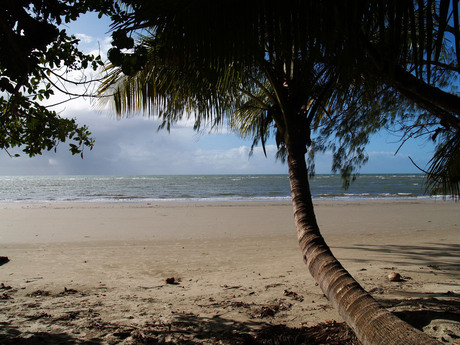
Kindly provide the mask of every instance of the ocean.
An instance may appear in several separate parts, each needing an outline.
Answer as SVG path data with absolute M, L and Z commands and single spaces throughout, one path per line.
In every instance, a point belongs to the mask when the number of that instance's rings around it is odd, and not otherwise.
M 193 175 L 191 176 L 26 176 L 0 176 L 0 203 L 47 203 L 70 202 L 202 202 L 262 201 L 291 201 L 288 175 Z M 378 174 L 374 175 L 360 175 L 347 191 L 343 189 L 340 175 L 317 175 L 311 181 L 311 189 L 314 200 L 355 200 L 378 199 L 426 199 L 435 198 L 425 194 L 423 186 L 424 175 L 414 174 Z

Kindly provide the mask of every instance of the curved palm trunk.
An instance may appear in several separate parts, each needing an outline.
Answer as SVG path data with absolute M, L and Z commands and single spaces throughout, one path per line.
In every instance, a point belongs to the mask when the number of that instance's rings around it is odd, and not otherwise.
M 429 336 L 407 324 L 379 305 L 342 266 L 339 261 L 335 258 L 321 235 L 315 216 L 309 185 L 305 157 L 305 149 L 288 146 L 288 156 L 289 174 L 295 219 L 298 237 L 304 260 L 310 272 L 329 300 L 349 326 L 353 328 L 357 336 L 364 345 L 409 344 L 441 344 Z

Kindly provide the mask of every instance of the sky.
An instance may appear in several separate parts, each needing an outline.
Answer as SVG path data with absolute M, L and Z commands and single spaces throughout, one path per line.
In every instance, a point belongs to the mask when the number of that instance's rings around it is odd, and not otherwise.
M 92 150 L 85 149 L 83 160 L 79 155 L 71 156 L 66 143 L 61 143 L 55 151 L 45 152 L 40 156 L 31 158 L 17 150 L 10 150 L 10 154 L 20 153 L 21 157 L 11 157 L 4 151 L 0 151 L 0 175 L 6 176 L 17 175 L 150 175 L 189 174 L 284 174 L 288 172 L 287 165 L 275 160 L 276 146 L 273 141 L 266 144 L 267 158 L 259 146 L 249 158 L 249 153 L 252 141 L 243 139 L 223 128 L 218 131 L 196 133 L 193 129 L 193 121 L 183 121 L 173 127 L 169 133 L 165 130 L 157 131 L 159 121 L 142 114 L 118 120 L 113 110 L 99 106 L 89 99 L 78 99 L 53 108 L 63 117 L 75 118 L 80 125 L 87 124 L 96 143 Z M 424 167 L 432 154 L 434 146 L 424 141 L 409 141 L 394 155 L 400 145 L 399 138 L 387 132 L 380 132 L 371 138 L 371 142 L 366 149 L 370 160 L 359 172 L 364 173 L 420 173 L 408 158 L 410 156 L 419 166 Z M 111 41 L 108 20 L 99 20 L 96 15 L 85 15 L 67 27 L 67 31 L 80 38 L 80 47 L 85 52 L 100 53 L 104 60 Z M 331 153 L 326 153 L 316 158 L 316 174 L 331 173 Z

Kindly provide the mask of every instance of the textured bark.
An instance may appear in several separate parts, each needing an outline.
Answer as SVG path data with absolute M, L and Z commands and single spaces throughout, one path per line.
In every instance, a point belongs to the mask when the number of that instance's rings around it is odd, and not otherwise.
M 329 300 L 349 326 L 353 328 L 357 336 L 364 345 L 397 345 L 406 345 L 441 344 L 432 338 L 401 320 L 378 304 L 341 265 L 339 261 L 335 258 L 321 235 L 315 216 L 309 185 L 305 157 L 305 150 L 302 144 L 298 148 L 288 145 L 288 157 L 289 173 L 295 220 L 300 247 L 302 251 L 303 258 L 310 272 Z

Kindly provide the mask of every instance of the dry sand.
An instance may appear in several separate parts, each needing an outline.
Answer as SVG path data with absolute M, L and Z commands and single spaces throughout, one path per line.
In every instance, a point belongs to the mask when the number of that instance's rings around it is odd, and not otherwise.
M 246 334 L 254 334 L 268 325 L 282 324 L 291 327 L 311 326 L 326 320 L 341 321 L 307 271 L 298 249 L 291 204 L 274 203 L 211 203 L 107 204 L 0 204 L 0 256 L 7 256 L 11 261 L 0 266 L 0 344 L 29 343 L 52 344 L 117 344 L 156 343 L 223 344 L 246 340 Z M 364 288 L 391 310 L 446 343 L 460 344 L 460 204 L 441 201 L 365 201 L 359 202 L 321 202 L 315 204 L 318 220 L 324 236 L 336 256 Z M 402 274 L 403 282 L 388 282 L 387 275 L 394 271 Z M 174 278 L 173 284 L 166 284 L 166 278 Z

